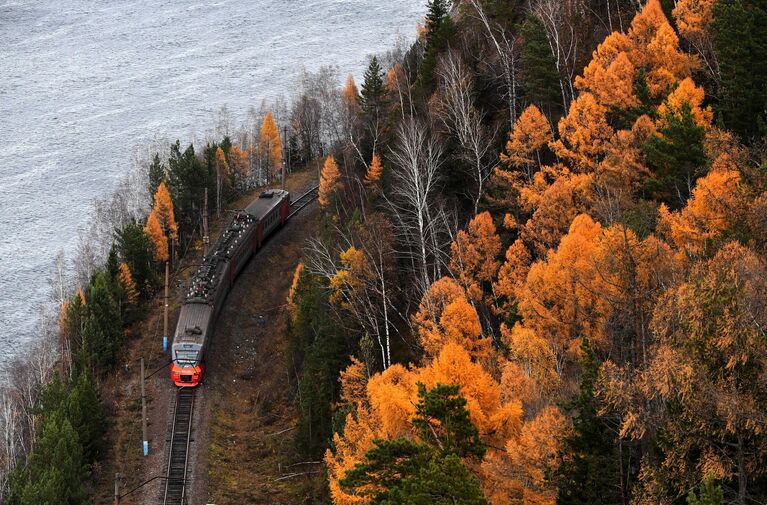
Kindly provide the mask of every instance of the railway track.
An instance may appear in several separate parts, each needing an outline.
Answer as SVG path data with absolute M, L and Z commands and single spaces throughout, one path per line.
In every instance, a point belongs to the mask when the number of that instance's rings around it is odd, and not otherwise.
M 190 451 L 191 434 L 196 388 L 178 388 L 176 395 L 169 451 L 166 469 L 163 499 L 163 505 L 186 505 L 187 495 L 187 479 Z M 288 219 L 294 216 L 318 197 L 319 185 L 316 185 L 291 202 Z
M 317 185 L 307 191 L 302 195 L 290 203 L 291 211 L 288 216 L 288 220 L 295 215 L 301 210 L 308 205 L 315 199 L 317 198 L 319 189 L 319 185 Z
M 171 436 L 171 441 L 165 478 L 165 487 L 163 501 L 163 505 L 186 505 L 187 474 L 189 458 L 189 452 L 195 396 L 195 389 L 189 388 L 180 388 L 177 392 Z

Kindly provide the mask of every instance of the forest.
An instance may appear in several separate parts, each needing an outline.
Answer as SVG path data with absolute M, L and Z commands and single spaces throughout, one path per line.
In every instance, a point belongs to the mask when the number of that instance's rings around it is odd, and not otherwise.
M 351 76 L 342 89 L 339 119 L 344 139 L 327 155 L 321 172 L 319 229 L 296 272 L 291 295 L 290 335 L 300 420 L 297 443 L 307 455 L 323 456 L 333 504 L 553 504 L 764 503 L 767 499 L 767 161 L 765 147 L 767 92 L 767 2 L 747 0 L 556 1 L 432 0 L 415 45 L 385 62 L 373 57 L 359 89 Z
M 96 202 L 93 220 L 70 263 L 60 253 L 50 284 L 55 313 L 41 314 L 37 346 L 15 365 L 0 392 L 0 500 L 9 504 L 86 503 L 92 499 L 91 480 L 104 458 L 112 371 L 157 300 L 165 270 L 201 248 L 203 219 L 224 215 L 229 202 L 279 178 L 281 167 L 318 171 L 320 215 L 287 299 L 289 365 L 296 411 L 295 447 L 306 458 L 325 462 L 325 493 L 306 497 L 306 503 L 361 504 L 767 504 L 767 1 L 759 0 L 431 0 L 414 43 L 371 58 L 359 85 L 330 67 L 303 74 L 290 100 L 265 103 L 237 129 L 223 108 L 213 133 L 184 147 L 177 141 L 148 145 L 110 197 Z

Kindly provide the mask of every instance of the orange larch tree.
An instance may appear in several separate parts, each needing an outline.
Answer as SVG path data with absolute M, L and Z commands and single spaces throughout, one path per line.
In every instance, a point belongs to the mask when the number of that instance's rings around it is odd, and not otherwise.
M 518 239 L 508 248 L 505 254 L 505 262 L 501 265 L 496 279 L 493 284 L 493 288 L 496 298 L 496 302 L 494 306 L 496 313 L 500 315 L 506 315 L 515 310 L 517 302 L 517 294 L 525 281 L 532 261 L 531 255 L 522 241 Z
M 367 173 L 365 177 L 365 182 L 370 186 L 374 186 L 380 183 L 382 177 L 383 171 L 383 167 L 380 156 L 376 153 L 373 153 L 372 160 L 368 168 Z
M 552 140 L 552 131 L 549 122 L 534 104 L 529 106 L 524 110 L 515 123 L 505 147 L 505 152 L 500 154 L 500 159 L 508 168 L 523 171 L 529 183 L 534 172 L 541 168 L 541 150 Z
M 455 239 L 451 245 L 451 257 L 449 265 L 450 271 L 464 288 L 469 298 L 474 301 L 479 301 L 483 299 L 484 287 L 490 284 L 499 267 L 498 257 L 501 251 L 501 243 L 491 216 L 489 212 L 483 212 L 472 219 L 466 229 L 458 232 Z
M 321 207 L 326 208 L 332 203 L 337 192 L 342 188 L 341 175 L 334 157 L 330 154 L 326 159 L 321 172 L 319 187 L 319 195 L 318 199 Z
M 282 143 L 278 127 L 270 110 L 265 116 L 260 129 L 260 142 L 259 146 L 261 154 L 268 162 L 266 173 L 267 180 L 271 180 L 282 169 Z
M 161 181 L 154 196 L 154 206 L 152 211 L 155 215 L 164 233 L 169 239 L 174 240 L 178 238 L 178 229 L 174 214 L 174 206 L 169 192 L 164 182 Z
M 125 262 L 121 262 L 119 266 L 119 275 L 118 280 L 121 287 L 122 287 L 127 305 L 134 306 L 138 303 L 139 297 L 139 293 L 129 268 Z
M 154 212 L 149 214 L 144 230 L 147 234 L 154 247 L 154 259 L 158 262 L 163 262 L 169 260 L 169 255 L 168 240 L 156 215 Z
M 715 160 L 709 173 L 698 180 L 686 207 L 677 212 L 671 212 L 662 204 L 659 211 L 658 228 L 679 248 L 694 256 L 706 255 L 740 219 L 747 205 L 742 188 L 740 172 L 729 154 L 722 154 Z

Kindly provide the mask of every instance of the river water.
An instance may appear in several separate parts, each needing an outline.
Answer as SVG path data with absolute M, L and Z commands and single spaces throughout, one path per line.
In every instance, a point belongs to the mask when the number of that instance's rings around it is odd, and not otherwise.
M 154 137 L 191 140 L 211 127 L 215 111 L 226 105 L 235 123 L 244 119 L 248 108 L 280 95 L 288 96 L 302 67 L 315 72 L 321 65 L 336 64 L 342 76 L 352 72 L 359 80 L 370 54 L 387 51 L 399 38 L 413 39 L 416 22 L 423 16 L 425 0 L 267 0 L 202 2 L 193 0 L 0 0 L 0 367 L 22 352 L 34 334 L 37 307 L 47 301 L 54 255 L 62 249 L 70 258 L 76 247 L 78 232 L 87 226 L 93 199 L 110 193 L 128 168 L 132 151 Z

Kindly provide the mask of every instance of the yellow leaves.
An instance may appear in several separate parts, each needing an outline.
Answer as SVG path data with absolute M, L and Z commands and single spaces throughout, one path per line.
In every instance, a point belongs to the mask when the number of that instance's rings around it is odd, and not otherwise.
M 607 108 L 596 100 L 593 94 L 587 92 L 582 94 L 572 102 L 568 114 L 560 120 L 558 127 L 560 139 L 550 144 L 551 149 L 559 156 L 570 161 L 574 169 L 585 172 L 594 170 L 603 153 L 605 145 L 614 134 L 606 119 Z
M 506 448 L 512 464 L 521 470 L 525 476 L 522 480 L 529 482 L 530 486 L 526 490 L 524 503 L 554 504 L 556 500 L 556 488 L 549 486 L 546 477 L 548 472 L 556 470 L 557 466 L 557 454 L 560 448 L 560 440 L 562 431 L 567 424 L 566 418 L 556 406 L 547 406 L 532 420 L 524 424 L 518 439 L 507 443 Z
M 734 224 L 745 202 L 743 202 L 740 188 L 741 178 L 737 167 L 728 154 L 722 154 L 715 161 L 709 174 L 699 179 L 685 208 L 678 212 L 670 212 L 663 204 L 659 210 L 659 230 L 669 236 L 676 246 L 694 255 L 700 255 L 705 253 L 712 240 L 720 236 Z
M 449 268 L 464 287 L 469 298 L 474 301 L 480 301 L 483 297 L 483 284 L 490 283 L 498 269 L 499 265 L 497 258 L 501 250 L 501 243 L 491 216 L 488 212 L 483 212 L 470 221 L 466 231 L 462 230 L 458 232 L 455 240 L 451 245 L 451 257 Z
M 238 145 L 236 144 L 230 147 L 228 155 L 229 161 L 229 165 L 237 178 L 244 180 L 249 174 L 248 154 Z
M 530 105 L 524 110 L 515 123 L 505 148 L 505 153 L 500 154 L 501 161 L 511 168 L 526 168 L 529 172 L 531 165 L 540 164 L 538 157 L 539 150 L 552 140 L 551 128 L 547 119 L 535 105 Z
M 386 82 L 387 84 L 387 90 L 391 93 L 396 91 L 402 87 L 407 81 L 405 74 L 399 63 L 395 63 L 392 67 L 387 74 Z
M 260 128 L 260 146 L 262 154 L 268 156 L 271 161 L 272 169 L 276 171 L 282 168 L 282 145 L 278 127 L 271 112 L 267 112 Z
M 635 68 L 626 52 L 622 51 L 610 57 L 607 50 L 603 51 L 597 50 L 594 58 L 584 70 L 584 75 L 576 77 L 575 84 L 580 91 L 586 91 L 592 93 L 600 104 L 605 106 L 625 109 L 637 106 L 639 101 L 634 92 L 635 78 Z
M 361 407 L 366 400 L 366 394 L 368 379 L 367 371 L 364 364 L 355 357 L 352 356 L 350 365 L 344 370 L 340 371 L 341 394 L 340 392 L 341 401 L 354 407 Z
M 321 172 L 319 188 L 319 195 L 318 199 L 321 207 L 326 207 L 330 205 L 336 193 L 343 187 L 340 178 L 340 172 L 336 163 L 335 159 L 332 155 L 327 157 Z
M 166 236 L 172 240 L 177 239 L 177 225 L 174 214 L 174 208 L 170 194 L 164 182 L 161 182 L 158 187 L 154 196 L 154 205 L 152 213 L 154 213 L 163 232 Z
M 356 107 L 359 94 L 353 76 L 349 73 L 343 92 L 343 96 L 348 106 Z
M 504 383 L 518 392 L 515 397 L 525 403 L 540 400 L 544 394 L 550 392 L 557 381 L 555 369 L 555 357 L 548 341 L 529 329 L 517 323 L 510 331 L 504 324 L 501 328 L 502 340 L 509 347 L 511 362 L 517 365 L 519 369 L 512 369 L 504 370 Z M 526 389 L 515 387 L 511 382 L 515 377 L 519 379 L 517 372 L 521 373 L 531 382 Z
M 496 304 L 496 311 L 499 313 L 511 311 L 517 299 L 517 293 L 521 288 L 527 276 L 532 260 L 531 256 L 524 244 L 518 239 L 508 248 L 505 254 L 505 262 L 500 268 L 498 272 L 497 279 L 493 284 L 493 289 L 496 296 L 500 299 Z
M 427 356 L 436 356 L 449 343 L 460 344 L 475 357 L 482 357 L 487 356 L 491 348 L 491 342 L 489 337 L 483 337 L 479 317 L 476 310 L 469 302 L 464 291 L 453 279 L 446 277 L 434 282 L 423 298 L 418 311 L 413 317 L 413 325 L 421 345 Z
M 304 268 L 304 262 L 299 262 L 295 269 L 291 286 L 287 300 L 288 308 L 292 318 L 295 318 L 296 314 L 295 295 L 299 280 L 302 272 Z
M 678 0 L 672 14 L 675 20 L 680 33 L 683 37 L 699 45 L 709 37 L 708 32 L 710 26 L 713 21 L 713 7 L 716 0 Z
M 125 262 L 121 262 L 119 266 L 119 274 L 118 281 L 124 291 L 127 304 L 134 307 L 138 302 L 139 297 L 139 293 L 129 268 Z
M 345 293 L 350 291 L 359 290 L 362 286 L 364 282 L 372 276 L 368 263 L 363 250 L 358 249 L 352 246 L 340 253 L 341 268 L 336 273 L 330 280 L 330 286 L 332 291 L 331 298 L 331 302 L 343 304 Z
M 370 186 L 378 184 L 381 180 L 383 172 L 383 168 L 380 156 L 376 153 L 374 153 L 372 159 L 371 164 L 369 165 L 365 179 L 366 184 L 370 185 Z
M 669 113 L 680 116 L 685 103 L 689 106 L 694 119 L 699 126 L 710 127 L 713 116 L 710 107 L 701 108 L 704 97 L 704 91 L 702 87 L 697 87 L 691 78 L 687 78 L 680 82 L 676 89 L 668 96 L 666 100 L 658 109 L 658 114 L 662 118 Z
M 154 257 L 155 261 L 160 262 L 167 261 L 169 258 L 168 241 L 155 212 L 151 212 L 148 218 L 144 230 L 147 234 L 154 247 Z

